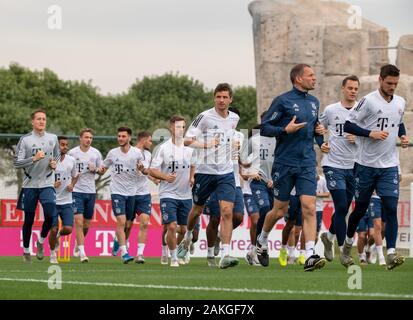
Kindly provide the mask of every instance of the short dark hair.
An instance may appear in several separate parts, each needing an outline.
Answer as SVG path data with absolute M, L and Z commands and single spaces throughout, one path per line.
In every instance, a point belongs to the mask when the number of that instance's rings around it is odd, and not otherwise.
M 38 113 L 42 113 L 46 115 L 46 113 L 45 109 L 41 108 L 39 108 L 35 110 L 31 113 L 31 119 L 33 120 L 36 114 Z
M 60 135 L 59 137 L 58 135 L 58 140 L 60 143 L 60 140 L 69 140 L 67 136 Z
M 302 64 L 298 64 L 293 67 L 290 72 L 290 79 L 293 85 L 295 81 L 295 80 L 297 76 L 301 76 L 303 74 L 304 70 L 306 67 L 311 68 L 311 66 L 307 64 L 301 63 Z
M 214 96 L 215 96 L 217 92 L 221 92 L 226 91 L 228 92 L 231 98 L 232 98 L 233 92 L 231 86 L 227 83 L 221 83 L 217 85 L 214 91 Z
M 152 136 L 150 132 L 146 131 L 141 131 L 143 132 L 139 132 L 137 135 L 137 140 L 139 141 L 145 138 L 151 137 Z
M 229 107 L 228 110 L 235 113 L 240 117 L 240 112 L 238 108 L 234 107 Z
M 359 78 L 358 77 L 354 75 L 350 75 L 350 76 L 345 77 L 342 82 L 342 87 L 344 87 L 348 81 L 355 81 L 359 83 L 360 84 Z
M 182 121 L 186 121 L 184 117 L 177 115 L 172 116 L 169 120 L 169 124 L 174 124 L 175 122 Z
M 380 72 L 380 77 L 381 79 L 385 79 L 388 76 L 399 77 L 400 75 L 400 70 L 396 66 L 391 64 L 387 64 L 387 65 L 382 66 Z
M 90 128 L 85 128 L 81 130 L 79 136 L 82 137 L 84 133 L 91 133 L 92 135 L 94 134 L 92 129 Z
M 129 135 L 130 137 L 132 134 L 132 130 L 128 127 L 119 127 L 117 130 L 118 134 L 120 132 L 127 132 Z

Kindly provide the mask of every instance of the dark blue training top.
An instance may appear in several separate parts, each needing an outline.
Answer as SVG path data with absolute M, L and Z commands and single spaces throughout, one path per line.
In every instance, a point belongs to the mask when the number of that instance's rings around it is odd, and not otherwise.
M 292 90 L 281 95 L 274 99 L 263 120 L 261 128 L 261 135 L 269 137 L 276 137 L 277 142 L 275 152 L 275 159 L 274 164 L 279 164 L 298 167 L 311 167 L 316 166 L 316 154 L 313 146 L 315 137 L 319 147 L 323 141 L 322 136 L 316 135 L 315 130 L 318 121 L 319 103 L 317 98 L 305 92 L 299 90 L 293 86 Z M 292 119 L 295 114 L 297 123 L 307 122 L 307 125 L 294 133 L 286 134 L 284 129 Z

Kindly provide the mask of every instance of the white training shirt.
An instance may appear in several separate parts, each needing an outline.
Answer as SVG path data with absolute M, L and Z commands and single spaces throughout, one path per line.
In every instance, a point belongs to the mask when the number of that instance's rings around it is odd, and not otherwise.
M 166 181 L 161 180 L 159 187 L 159 199 L 168 198 L 179 200 L 188 200 L 192 198 L 190 183 L 190 170 L 192 155 L 194 151 L 192 148 L 183 145 L 179 146 L 175 145 L 172 141 L 172 139 L 169 139 L 162 144 L 157 149 L 151 163 L 151 168 L 158 169 L 165 174 L 176 173 L 176 178 L 173 183 L 169 183 Z
M 316 192 L 318 193 L 322 193 L 329 192 L 329 189 L 328 191 L 326 180 L 324 176 L 320 175 L 318 180 L 317 183 L 317 187 Z M 316 199 L 316 211 L 323 211 L 324 207 L 324 198 L 318 197 Z
M 102 166 L 103 161 L 101 153 L 95 147 L 90 147 L 88 151 L 84 152 L 80 149 L 80 145 L 70 150 L 67 154 L 74 158 L 76 162 L 76 169 L 79 176 L 78 180 L 74 188 L 73 192 L 86 193 L 96 193 L 95 180 L 95 173 L 89 171 L 89 165 L 91 165 L 97 169 Z
M 362 165 L 375 168 L 385 168 L 394 167 L 399 165 L 399 159 L 396 145 L 398 137 L 399 126 L 402 122 L 405 106 L 405 101 L 401 96 L 394 95 L 392 100 L 388 102 L 383 98 L 378 89 L 365 96 L 355 108 L 350 113 L 347 120 L 360 126 L 361 128 L 373 131 L 385 131 L 389 132 L 389 136 L 384 141 L 378 140 L 374 140 L 369 137 L 356 137 L 361 141 L 358 145 L 359 149 L 357 156 L 356 162 Z
M 247 179 L 249 180 L 242 180 L 241 183 L 242 193 L 245 195 L 252 195 L 251 186 L 250 188 L 250 183 L 252 179 Z
M 319 118 L 321 124 L 329 130 L 329 138 L 328 142 L 330 149 L 329 153 L 323 155 L 321 166 L 327 166 L 342 169 L 353 169 L 357 153 L 357 146 L 355 143 L 351 143 L 346 139 L 347 133 L 344 132 L 344 125 L 350 113 L 353 108 L 349 109 L 343 106 L 341 101 L 327 106 Z
M 72 177 L 76 177 L 77 173 L 76 166 L 76 162 L 74 158 L 66 154 L 64 157 L 63 161 L 58 161 L 55 171 L 55 181 L 60 181 L 61 183 L 60 188 L 55 188 L 56 194 L 56 204 L 59 205 L 72 204 L 73 202 L 72 196 L 72 192 L 67 191 L 67 186 L 72 182 Z
M 239 120 L 239 116 L 231 111 L 228 111 L 228 116 L 224 118 L 216 112 L 214 107 L 201 113 L 191 124 L 186 133 L 186 138 L 195 138 L 202 143 L 212 141 L 214 137 L 218 137 L 220 142 L 218 146 L 216 147 L 205 149 L 196 149 L 196 152 L 200 154 L 197 158 L 198 162 L 196 169 L 196 173 L 219 175 L 227 174 L 233 172 L 233 168 L 231 158 L 231 147 L 235 129 Z
M 259 172 L 259 174 L 267 180 L 272 180 L 271 173 L 274 161 L 274 152 L 276 145 L 276 140 L 272 137 L 267 137 L 256 134 L 250 138 L 251 146 L 251 151 L 250 158 L 252 161 L 252 165 L 255 170 Z
M 125 196 L 134 196 L 137 188 L 136 181 L 138 172 L 137 165 L 143 158 L 141 151 L 135 147 L 131 146 L 127 153 L 122 152 L 120 147 L 115 148 L 110 150 L 103 164 L 106 168 L 111 168 L 111 175 L 110 190 L 111 194 L 115 194 Z
M 137 174 L 136 181 L 137 187 L 136 191 L 136 195 L 145 195 L 150 194 L 148 176 L 142 173 L 143 172 L 138 172 Z M 143 156 L 143 158 L 141 161 L 145 169 L 149 169 L 152 157 L 151 153 L 147 150 L 142 150 L 138 148 L 141 152 Z

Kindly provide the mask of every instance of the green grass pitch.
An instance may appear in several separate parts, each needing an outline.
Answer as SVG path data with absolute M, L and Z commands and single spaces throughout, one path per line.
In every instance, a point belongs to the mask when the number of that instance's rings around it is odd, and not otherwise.
M 24 264 L 21 257 L 0 257 L 0 299 L 161 299 L 198 300 L 211 299 L 252 300 L 277 299 L 413 299 L 413 260 L 408 258 L 402 266 L 391 271 L 377 265 L 361 266 L 361 290 L 348 288 L 349 279 L 352 275 L 336 260 L 326 265 L 324 269 L 305 273 L 302 266 L 294 265 L 281 268 L 276 259 L 272 259 L 268 268 L 250 266 L 242 259 L 237 267 L 224 270 L 208 267 L 204 258 L 192 258 L 190 264 L 177 268 L 161 265 L 159 258 L 149 258 L 143 266 L 132 263 L 126 265 L 122 264 L 119 258 L 101 258 L 91 257 L 89 263 L 81 264 L 78 259 L 72 258 L 71 262 L 58 264 L 62 271 L 61 289 L 48 289 L 48 277 L 56 275 L 48 273 L 49 264 L 47 256 L 42 262 L 33 257 L 33 264 Z

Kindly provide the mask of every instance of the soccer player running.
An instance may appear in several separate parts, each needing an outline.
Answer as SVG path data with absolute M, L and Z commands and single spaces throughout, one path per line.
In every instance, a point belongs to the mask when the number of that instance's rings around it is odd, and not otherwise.
M 353 238 L 360 220 L 364 215 L 368 207 L 373 191 L 376 190 L 377 194 L 381 199 L 383 208 L 387 221 L 385 235 L 387 246 L 387 269 L 390 270 L 404 263 L 404 257 L 396 253 L 396 244 L 398 227 L 397 214 L 397 207 L 399 195 L 399 177 L 398 170 L 399 160 L 396 143 L 399 136 L 402 148 L 407 148 L 409 144 L 403 120 L 405 105 L 405 100 L 401 97 L 394 94 L 400 78 L 400 71 L 395 65 L 386 65 L 381 68 L 379 79 L 379 89 L 365 96 L 349 115 L 344 127 L 344 131 L 359 136 L 360 142 L 360 149 L 357 156 L 355 168 L 356 187 L 355 198 L 355 207 L 349 218 L 347 232 L 342 254 L 346 260 L 352 260 L 351 253 Z
M 169 120 L 169 125 L 171 133 L 171 138 L 162 143 L 156 151 L 150 167 L 150 174 L 161 181 L 159 188 L 160 206 L 162 217 L 162 223 L 167 226 L 166 242 L 169 248 L 171 256 L 170 267 L 179 267 L 177 252 L 177 238 L 176 236 L 178 224 L 181 228 L 186 228 L 189 213 L 192 206 L 191 183 L 190 169 L 192 156 L 194 149 L 184 146 L 184 134 L 186 125 L 185 118 L 178 116 L 174 116 Z
M 238 259 L 230 257 L 230 247 L 233 227 L 232 222 L 232 215 L 235 198 L 235 179 L 233 171 L 233 164 L 231 160 L 231 149 L 232 141 L 239 118 L 237 114 L 227 110 L 232 101 L 232 89 L 228 84 L 224 83 L 218 85 L 214 91 L 214 107 L 203 112 L 193 121 L 186 134 L 185 145 L 195 148 L 202 154 L 198 159 L 199 162 L 196 167 L 195 182 L 192 190 L 193 200 L 193 206 L 188 221 L 187 231 L 183 240 L 178 247 L 178 258 L 184 258 L 189 249 L 195 224 L 203 209 L 206 201 L 214 190 L 218 196 L 221 218 L 222 218 L 220 234 L 221 240 L 221 258 L 218 266 L 223 269 L 235 266 L 239 263 Z
M 321 163 L 327 183 L 327 187 L 331 194 L 334 204 L 335 213 L 332 217 L 329 231 L 321 234 L 321 239 L 324 245 L 324 254 L 327 261 L 332 261 L 334 257 L 333 251 L 334 237 L 336 235 L 340 252 L 342 252 L 347 228 L 346 222 L 346 218 L 355 193 L 355 186 L 354 167 L 357 150 L 355 142 L 355 135 L 344 132 L 344 125 L 348 116 L 355 105 L 360 84 L 359 79 L 353 75 L 343 79 L 341 89 L 342 93 L 342 97 L 341 101 L 327 106 L 320 118 L 320 123 L 328 129 L 329 133 L 329 140 L 323 144 L 321 150 L 325 153 Z M 351 260 L 346 260 L 346 257 L 340 254 L 340 261 L 345 267 L 355 263 Z
M 127 127 L 121 127 L 117 129 L 117 138 L 119 147 L 110 150 L 103 162 L 104 171 L 111 167 L 111 177 L 110 188 L 112 204 L 112 208 L 117 221 L 116 234 L 116 238 L 120 248 L 122 262 L 126 264 L 134 259 L 129 255 L 126 244 L 125 229 L 127 217 L 135 217 L 134 207 L 135 207 L 136 180 L 137 172 L 143 170 L 143 166 L 141 162 L 143 158 L 141 151 L 131 145 L 132 130 Z
M 299 64 L 291 68 L 290 77 L 294 89 L 277 97 L 272 103 L 263 120 L 261 131 L 261 136 L 276 137 L 277 143 L 275 151 L 273 169 L 274 194 L 275 198 L 273 208 L 266 216 L 262 231 L 257 240 L 257 255 L 260 262 L 263 266 L 269 266 L 268 243 L 268 236 L 276 222 L 285 215 L 288 210 L 290 193 L 294 186 L 301 200 L 303 220 L 303 231 L 305 240 L 306 254 L 305 271 L 311 271 L 321 268 L 325 265 L 325 259 L 316 255 L 314 250 L 316 234 L 316 190 L 317 186 L 316 175 L 316 154 L 313 146 L 315 137 L 320 147 L 323 142 L 324 127 L 318 123 L 319 100 L 307 92 L 314 89 L 316 81 L 315 73 L 309 65 Z
M 78 174 L 76 168 L 76 162 L 74 158 L 67 154 L 69 149 L 69 142 L 67 137 L 63 136 L 59 136 L 58 138 L 61 157 L 57 164 L 55 172 L 55 181 L 54 185 L 56 192 L 56 196 L 57 218 L 53 225 L 52 232 L 58 228 L 58 218 L 59 216 L 62 222 L 62 227 L 57 233 L 57 240 L 62 236 L 71 235 L 74 219 L 74 207 L 72 193 L 78 179 Z M 51 250 L 50 259 L 51 263 L 57 263 L 55 248 Z M 59 241 L 57 241 L 57 247 L 59 246 Z
M 79 176 L 72 193 L 75 206 L 75 220 L 76 242 L 73 255 L 76 257 L 80 257 L 80 262 L 85 263 L 89 261 L 89 260 L 86 254 L 84 245 L 86 236 L 90 226 L 90 222 L 93 217 L 96 196 L 95 175 L 97 174 L 102 175 L 104 171 L 102 164 L 102 156 L 99 150 L 91 146 L 93 139 L 93 131 L 89 128 L 85 128 L 80 131 L 79 139 L 80 145 L 70 150 L 68 154 L 75 159 L 77 172 Z
M 57 213 L 56 208 L 56 197 L 54 187 L 54 179 L 53 170 L 55 169 L 60 156 L 58 141 L 56 135 L 46 132 L 46 124 L 47 122 L 46 111 L 42 109 L 37 109 L 31 114 L 32 132 L 21 137 L 16 149 L 14 161 L 14 167 L 18 169 L 22 168 L 25 176 L 23 182 L 22 189 L 20 193 L 17 208 L 24 211 L 24 222 L 22 230 L 23 238 L 23 260 L 31 264 L 30 242 L 33 224 L 35 217 L 35 212 L 38 201 L 42 204 L 45 220 L 42 229 L 48 231 L 42 234 L 46 237 L 56 218 Z M 49 239 L 49 244 L 50 248 L 55 248 L 56 240 L 56 232 L 50 234 Z

